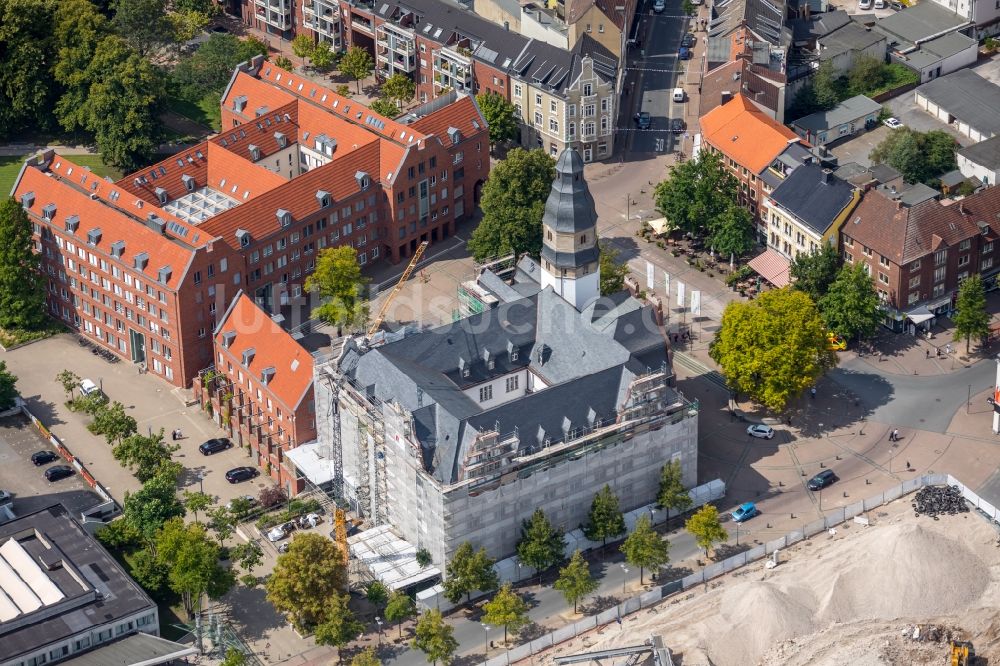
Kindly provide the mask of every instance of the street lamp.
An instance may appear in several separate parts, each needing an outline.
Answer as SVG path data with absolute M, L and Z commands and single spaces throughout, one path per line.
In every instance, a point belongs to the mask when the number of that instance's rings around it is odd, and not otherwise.
M 374 617 L 378 627 L 378 643 L 381 647 L 382 628 L 383 622 L 380 616 Z
M 486 623 L 482 623 L 482 626 L 484 629 L 486 640 L 484 648 L 484 656 L 488 657 L 489 650 L 490 646 L 489 637 L 489 627 Z
M 627 574 L 629 573 L 629 569 L 623 564 L 619 564 L 623 572 L 623 596 L 626 592 Z
M 518 559 L 516 559 L 517 573 L 517 583 L 519 583 L 521 579 L 521 570 L 523 566 L 522 562 Z

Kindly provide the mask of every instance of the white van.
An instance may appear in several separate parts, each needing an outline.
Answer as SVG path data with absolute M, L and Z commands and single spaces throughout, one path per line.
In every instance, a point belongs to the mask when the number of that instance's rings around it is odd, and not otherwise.
M 674 102 L 685 102 L 685 92 L 683 88 L 678 87 L 674 89 L 672 94 L 672 98 Z
M 859 9 L 864 10 L 870 10 L 872 7 L 872 0 L 859 0 L 859 6 L 858 4 Z

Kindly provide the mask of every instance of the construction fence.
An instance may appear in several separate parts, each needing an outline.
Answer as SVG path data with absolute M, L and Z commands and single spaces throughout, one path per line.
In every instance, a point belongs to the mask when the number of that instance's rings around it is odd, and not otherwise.
M 765 558 L 777 550 L 783 549 L 835 527 L 920 489 L 925 486 L 946 485 L 958 487 L 967 501 L 980 513 L 989 520 L 1000 523 L 1000 511 L 949 474 L 928 474 L 904 482 L 862 501 L 831 510 L 822 518 L 803 525 L 781 537 L 710 565 L 701 570 L 682 579 L 670 582 L 628 599 L 616 606 L 551 632 L 532 641 L 518 646 L 484 662 L 482 666 L 502 666 L 519 661 L 602 626 L 616 622 L 620 623 L 629 615 L 658 603 L 678 593 Z

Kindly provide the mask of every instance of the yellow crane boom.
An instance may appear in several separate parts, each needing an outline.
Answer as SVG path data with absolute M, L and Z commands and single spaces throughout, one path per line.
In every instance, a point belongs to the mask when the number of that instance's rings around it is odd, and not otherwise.
M 377 332 L 385 318 L 391 303 L 397 295 L 411 275 L 427 247 L 429 243 L 425 241 L 420 244 L 400 278 L 388 296 L 383 302 L 372 324 L 367 333 L 367 337 L 371 337 Z

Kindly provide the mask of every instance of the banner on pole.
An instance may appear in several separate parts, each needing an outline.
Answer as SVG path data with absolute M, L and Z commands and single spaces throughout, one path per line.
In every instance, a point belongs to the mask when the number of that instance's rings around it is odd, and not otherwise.
M 655 281 L 655 269 L 652 263 L 647 261 L 646 270 L 647 284 L 647 288 L 651 290 L 654 289 Z
M 682 308 L 686 307 L 685 306 L 685 285 L 683 282 L 677 281 L 677 305 Z
M 670 276 L 667 272 L 665 275 L 665 288 L 666 300 L 669 305 L 670 289 Z
M 691 295 L 691 309 L 692 315 L 697 316 L 701 316 L 701 292 L 698 290 L 692 290 Z

